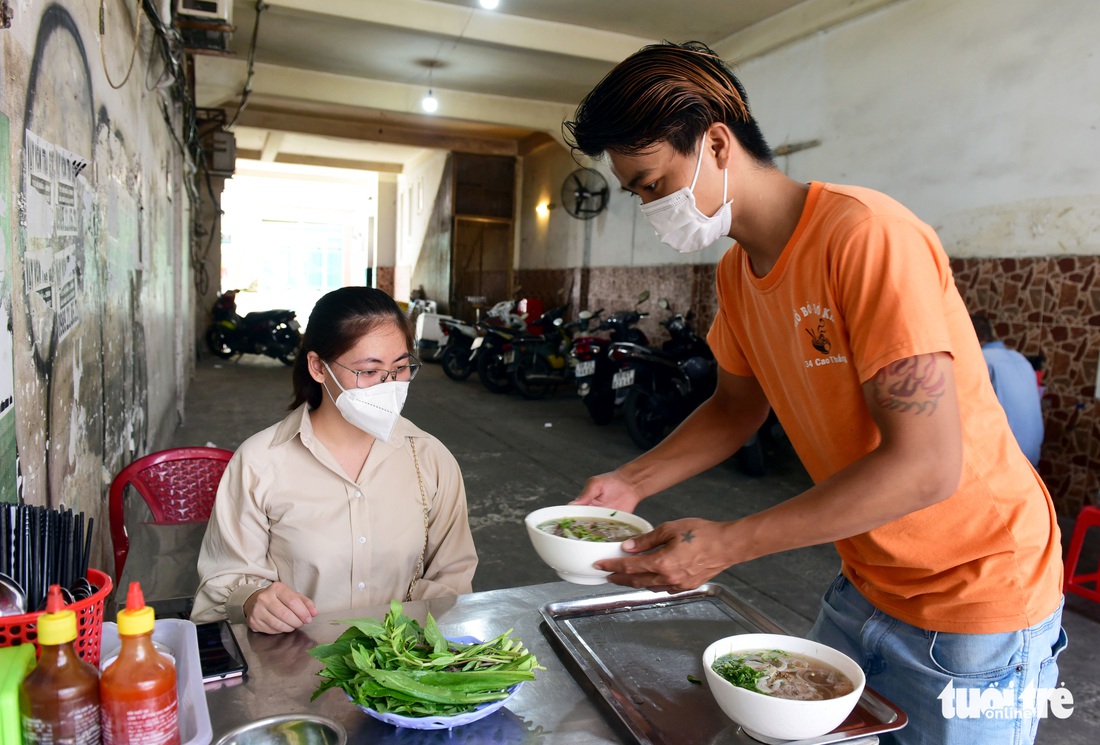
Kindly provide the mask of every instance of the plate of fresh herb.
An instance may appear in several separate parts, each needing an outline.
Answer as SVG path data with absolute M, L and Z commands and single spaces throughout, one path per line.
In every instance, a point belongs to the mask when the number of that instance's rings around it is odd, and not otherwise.
M 312 699 L 331 688 L 340 688 L 355 705 L 371 716 L 395 726 L 423 729 L 448 729 L 482 719 L 505 705 L 526 681 L 534 680 L 534 670 L 542 669 L 520 640 L 510 638 L 511 630 L 485 642 L 471 637 L 445 638 L 430 613 L 423 625 L 403 613 L 401 603 L 394 600 L 382 621 L 368 618 L 345 621 L 350 626 L 332 643 L 312 648 L 309 653 L 325 665 L 318 675 L 323 678 Z

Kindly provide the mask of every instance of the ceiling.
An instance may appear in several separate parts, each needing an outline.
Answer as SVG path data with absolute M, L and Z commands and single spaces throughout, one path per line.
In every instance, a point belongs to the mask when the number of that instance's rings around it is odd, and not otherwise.
M 247 64 L 257 17 L 256 0 L 238 0 L 232 4 L 232 37 L 209 30 L 197 45 L 210 47 L 195 56 L 195 94 L 199 107 L 224 108 L 233 119 L 247 84 L 251 90 L 234 126 L 239 158 L 399 172 L 431 147 L 489 154 L 523 155 L 554 141 L 584 95 L 619 61 L 646 44 L 663 40 L 703 40 L 729 61 L 743 60 L 868 12 L 895 0 L 500 0 L 497 10 L 482 10 L 477 0 L 267 0 L 259 17 L 251 82 Z M 435 114 L 424 114 L 420 102 L 430 87 L 440 106 Z

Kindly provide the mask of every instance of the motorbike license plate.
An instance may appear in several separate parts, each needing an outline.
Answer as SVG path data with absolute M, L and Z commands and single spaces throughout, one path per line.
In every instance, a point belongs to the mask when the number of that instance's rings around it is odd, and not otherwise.
M 586 361 L 582 361 L 578 362 L 575 368 L 575 376 L 579 378 L 593 375 L 595 374 L 596 362 L 595 360 L 590 360 Z
M 617 389 L 627 387 L 633 385 L 634 381 L 635 373 L 634 369 L 630 368 L 614 374 L 612 380 L 612 388 Z
M 515 355 L 514 350 L 508 350 L 503 353 L 503 359 L 504 363 L 509 365 L 514 363 Z
M 479 348 L 483 343 L 484 337 L 480 336 L 474 338 L 471 344 L 471 350 L 475 350 Z

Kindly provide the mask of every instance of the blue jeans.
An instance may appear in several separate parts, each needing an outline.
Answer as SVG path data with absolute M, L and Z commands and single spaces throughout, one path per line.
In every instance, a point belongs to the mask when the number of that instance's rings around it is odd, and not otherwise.
M 882 745 L 1022 745 L 1034 741 L 1040 719 L 1034 713 L 1047 711 L 1041 691 L 1057 687 L 1057 658 L 1068 642 L 1061 624 L 1062 606 L 1044 621 L 1022 631 L 990 634 L 963 634 L 929 631 L 904 623 L 874 608 L 843 575 L 839 575 L 823 597 L 821 610 L 809 637 L 844 652 L 862 665 L 867 677 L 867 685 L 902 709 L 910 719 L 906 728 L 881 737 Z M 1029 704 L 1028 688 L 1040 691 L 1038 707 Z M 1005 690 L 1014 691 L 1014 695 L 1002 695 Z

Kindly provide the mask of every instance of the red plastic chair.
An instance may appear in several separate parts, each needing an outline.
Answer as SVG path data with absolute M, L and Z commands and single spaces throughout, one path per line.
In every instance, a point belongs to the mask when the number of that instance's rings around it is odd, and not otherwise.
M 1100 508 L 1093 506 L 1085 506 L 1078 515 L 1067 556 L 1064 570 L 1065 574 L 1064 589 L 1065 594 L 1073 593 L 1096 602 L 1100 602 L 1100 569 L 1094 572 L 1083 574 L 1076 574 L 1077 566 L 1086 534 L 1089 528 L 1100 527 Z M 1091 588 L 1085 585 L 1094 584 Z
M 140 458 L 123 469 L 113 480 L 109 494 L 109 525 L 115 561 L 114 583 L 117 588 L 127 559 L 129 543 L 124 516 L 124 498 L 127 485 L 132 485 L 149 507 L 154 517 L 152 524 L 165 525 L 207 521 L 212 511 L 217 489 L 226 466 L 232 455 L 232 451 L 210 447 L 191 447 L 159 451 Z

